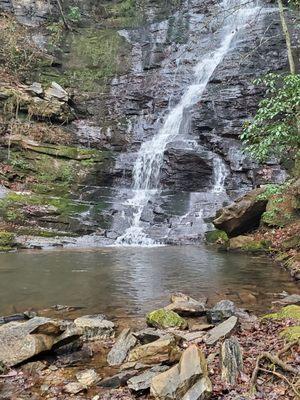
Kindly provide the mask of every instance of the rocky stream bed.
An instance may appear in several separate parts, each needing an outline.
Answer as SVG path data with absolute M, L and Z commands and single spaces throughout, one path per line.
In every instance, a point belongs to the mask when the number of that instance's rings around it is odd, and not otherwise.
M 82 315 L 74 319 L 70 316 L 79 312 L 76 308 L 58 305 L 38 313 L 28 312 L 0 318 L 0 358 L 1 362 L 0 399 L 91 399 L 95 400 L 122 399 L 192 400 L 219 399 L 242 400 L 246 399 L 283 400 L 299 398 L 299 380 L 300 372 L 299 347 L 300 295 L 275 294 L 271 314 L 258 317 L 238 307 L 230 300 L 222 300 L 212 307 L 208 307 L 206 297 L 196 300 L 181 293 L 174 293 L 171 297 L 171 303 L 163 308 L 148 313 L 145 319 L 123 320 L 121 325 L 102 314 Z

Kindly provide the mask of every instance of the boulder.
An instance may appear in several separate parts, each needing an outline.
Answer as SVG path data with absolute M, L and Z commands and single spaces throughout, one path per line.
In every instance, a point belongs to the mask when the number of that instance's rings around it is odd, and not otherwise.
M 41 83 L 37 82 L 34 82 L 29 86 L 28 91 L 29 91 L 36 95 L 42 95 L 43 93 L 43 89 Z
M 74 324 L 78 327 L 82 329 L 83 333 L 83 337 L 85 340 L 94 339 L 106 339 L 111 338 L 114 334 L 114 330 L 115 326 L 113 322 L 109 321 L 104 315 L 100 314 L 93 315 L 89 315 L 80 317 L 74 320 Z
M 216 228 L 225 231 L 230 237 L 248 232 L 259 226 L 262 214 L 266 211 L 266 207 L 268 200 L 262 195 L 266 189 L 262 188 L 258 188 L 250 192 L 238 199 L 233 203 L 217 212 L 217 215 L 213 222 Z
M 130 389 L 136 392 L 137 392 L 149 389 L 153 378 L 160 373 L 164 372 L 170 368 L 168 366 L 164 366 L 158 365 L 159 366 L 155 366 L 139 375 L 135 376 L 128 380 L 127 384 Z
M 212 391 L 212 386 L 208 376 L 206 360 L 203 354 L 196 345 L 193 345 L 184 351 L 180 360 L 179 364 L 156 376 L 152 379 L 151 386 L 151 393 L 155 399 L 160 400 L 201 400 L 208 399 Z
M 228 300 L 222 300 L 216 304 L 212 309 L 207 311 L 207 317 L 208 321 L 212 323 L 216 323 L 221 322 L 232 316 L 236 313 L 237 309 L 235 305 L 232 301 Z
M 226 337 L 232 333 L 232 332 L 236 327 L 238 322 L 238 318 L 234 316 L 232 316 L 227 320 L 218 325 L 211 330 L 207 333 L 204 339 L 204 342 L 208 345 L 213 345 L 219 340 Z
M 268 248 L 269 243 L 265 241 L 258 241 L 253 238 L 254 237 L 244 235 L 240 235 L 238 236 L 230 239 L 229 244 L 229 249 L 233 251 L 240 251 L 257 252 L 264 251 Z
M 207 298 L 205 298 L 200 301 L 194 299 L 181 293 L 178 293 L 171 296 L 171 304 L 165 307 L 165 310 L 170 310 L 175 312 L 181 316 L 200 316 L 205 314 L 206 310 L 205 305 L 207 301 Z
M 62 101 L 67 102 L 69 99 L 68 93 L 58 84 L 56 82 L 52 82 L 50 87 L 45 90 L 45 99 L 46 99 L 51 101 L 53 98 Z
M 54 344 L 57 348 L 61 343 L 64 344 L 66 340 L 71 341 L 75 338 L 78 338 L 79 333 L 77 332 L 75 336 L 69 335 L 67 339 L 64 335 L 66 328 L 63 326 L 61 321 L 52 320 L 48 318 L 35 317 L 25 322 L 11 322 L 0 327 L 0 361 L 9 366 L 13 366 L 22 362 L 42 352 L 51 350 Z
M 94 369 L 90 369 L 82 371 L 81 371 L 76 374 L 76 377 L 79 383 L 83 386 L 87 388 L 97 383 L 100 379 L 99 375 L 98 375 Z
M 130 350 L 137 344 L 137 340 L 136 338 L 132 333 L 130 329 L 124 329 L 119 336 L 115 344 L 112 348 L 108 355 L 107 360 L 109 365 L 113 366 L 122 364 L 125 360 Z
M 235 338 L 231 338 L 225 340 L 221 347 L 220 361 L 221 369 L 221 375 L 223 380 L 232 385 L 234 385 L 243 369 L 243 359 L 241 347 L 237 339 Z
M 137 347 L 130 351 L 128 358 L 128 362 L 139 362 L 145 364 L 157 364 L 165 362 L 174 362 L 179 359 L 180 355 L 180 350 L 177 345 L 177 342 L 174 336 L 170 335 L 167 335 L 153 342 Z
M 158 309 L 147 314 L 146 319 L 148 325 L 159 329 L 165 329 L 169 328 L 174 327 L 181 329 L 186 329 L 187 327 L 187 322 L 175 312 L 170 310 L 160 309 Z

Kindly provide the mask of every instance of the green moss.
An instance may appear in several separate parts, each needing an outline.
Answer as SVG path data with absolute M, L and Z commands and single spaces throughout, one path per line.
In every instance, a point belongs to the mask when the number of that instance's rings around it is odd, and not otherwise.
M 6 246 L 12 246 L 14 243 L 14 234 L 10 232 L 4 231 L 0 231 L 0 245 L 1 247 Z
M 77 237 L 78 235 L 74 233 L 58 231 L 54 230 L 36 228 L 28 227 L 17 227 L 15 232 L 19 235 L 34 236 L 47 238 L 62 237 Z
M 300 341 L 300 326 L 291 326 L 293 327 L 288 327 L 284 329 L 284 330 L 280 332 L 280 336 L 286 340 L 290 342 L 292 342 L 298 340 Z
M 293 319 L 299 321 L 300 321 L 300 306 L 296 305 L 290 305 L 285 307 L 284 307 L 277 312 L 278 313 L 274 313 L 268 314 L 263 316 L 263 318 L 278 320 L 287 319 Z
M 77 88 L 83 91 L 92 91 L 103 89 L 108 81 L 113 77 L 127 72 L 130 67 L 130 63 L 129 59 L 131 45 L 118 33 L 117 29 L 88 29 L 84 28 L 76 32 L 69 33 L 65 40 L 68 48 L 68 52 L 63 54 L 64 73 L 57 76 L 56 81 L 64 86 Z M 48 81 L 52 79 L 46 76 L 44 80 Z
M 0 246 L 0 252 L 6 252 L 11 251 L 14 249 L 10 246 Z
M 215 231 L 206 232 L 205 237 L 207 242 L 210 243 L 217 243 L 222 244 L 227 243 L 229 239 L 227 233 L 221 230 L 213 230 Z
M 266 251 L 269 248 L 270 244 L 269 242 L 262 240 L 260 241 L 251 241 L 248 243 L 242 246 L 241 249 L 245 251 L 254 252 Z
M 59 145 L 54 145 L 50 144 L 44 145 L 31 144 L 29 141 L 26 145 L 26 149 L 34 152 L 49 155 L 51 156 L 64 158 L 81 161 L 81 160 L 85 160 L 102 161 L 105 156 L 106 152 L 103 152 L 98 150 L 67 146 Z M 15 143 L 18 145 L 18 142 Z
M 23 194 L 12 192 L 10 192 L 4 199 L 0 200 L 0 208 L 4 215 L 7 215 L 7 210 L 11 210 L 11 208 L 18 210 L 20 207 L 29 205 L 36 206 L 50 206 L 54 207 L 59 214 L 63 216 L 71 216 L 88 210 L 88 205 L 82 203 L 74 202 L 72 200 L 65 198 L 58 198 L 40 195 L 34 194 Z
M 176 327 L 182 329 L 186 329 L 187 325 L 186 321 L 176 313 L 175 312 L 163 309 L 158 309 L 147 314 L 146 319 L 148 325 L 151 326 L 161 329 L 164 329 L 172 327 Z

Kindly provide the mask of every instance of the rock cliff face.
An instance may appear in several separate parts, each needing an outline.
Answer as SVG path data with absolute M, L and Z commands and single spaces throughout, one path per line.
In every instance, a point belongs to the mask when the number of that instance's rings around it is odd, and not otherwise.
M 142 143 L 155 135 L 161 127 L 170 110 L 179 102 L 188 85 L 193 83 L 195 66 L 203 57 L 207 57 L 218 43 L 218 32 L 226 17 L 218 15 L 220 2 L 209 0 L 158 1 L 110 2 L 96 6 L 88 0 L 83 5 L 75 2 L 63 2 L 65 13 L 73 7 L 79 7 L 81 18 L 76 30 L 63 35 L 54 46 L 55 62 L 40 71 L 36 78 L 41 81 L 54 79 L 74 94 L 72 98 L 77 117 L 67 128 L 76 144 L 110 151 L 114 154 L 115 164 L 110 170 L 109 187 L 83 185 L 75 194 L 82 199 L 94 202 L 101 198 L 106 205 L 103 213 L 110 216 L 111 226 L 103 232 L 103 240 L 111 242 L 130 226 L 134 210 L 124 204 L 132 195 L 132 172 L 137 153 Z M 184 111 L 184 122 L 180 128 L 180 133 L 167 147 L 161 172 L 161 191 L 144 208 L 141 218 L 142 225 L 149 236 L 162 241 L 174 242 L 198 239 L 206 229 L 215 210 L 223 203 L 266 181 L 279 182 L 285 180 L 285 173 L 275 160 L 260 168 L 243 153 L 238 137 L 246 120 L 254 114 L 263 92 L 252 84 L 254 78 L 271 71 L 284 71 L 287 67 L 286 52 L 278 15 L 269 2 L 262 2 L 260 12 L 237 33 L 232 46 L 214 72 L 200 102 Z M 33 30 L 31 37 L 46 49 L 53 41 L 53 29 L 49 35 L 50 19 L 58 21 L 59 15 L 56 2 L 27 2 L 23 0 L 0 0 L 0 7 L 15 14 L 21 23 L 32 26 L 39 26 L 39 40 Z M 225 187 L 221 194 L 211 192 L 217 185 Z

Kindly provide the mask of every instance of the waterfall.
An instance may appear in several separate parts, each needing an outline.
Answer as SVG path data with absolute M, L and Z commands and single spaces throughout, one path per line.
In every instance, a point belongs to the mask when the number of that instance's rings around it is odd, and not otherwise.
M 163 162 L 164 154 L 168 144 L 177 136 L 182 132 L 184 124 L 184 116 L 186 111 L 200 101 L 203 94 L 214 72 L 225 56 L 234 46 L 234 39 L 238 33 L 251 18 L 257 14 L 259 8 L 247 0 L 244 4 L 237 0 L 224 0 L 220 5 L 219 15 L 222 20 L 221 27 L 217 33 L 220 40 L 219 46 L 208 54 L 201 58 L 194 68 L 194 76 L 193 83 L 187 88 L 178 104 L 170 111 L 165 120 L 163 125 L 156 135 L 141 145 L 133 170 L 133 197 L 126 202 L 126 205 L 132 208 L 133 214 L 131 221 L 131 226 L 127 229 L 123 235 L 118 237 L 116 241 L 116 245 L 151 245 L 155 242 L 145 234 L 141 225 L 141 217 L 144 209 L 147 204 L 153 197 L 159 193 L 160 187 L 160 172 Z M 215 165 L 216 176 L 214 190 L 216 192 L 223 190 L 224 178 L 225 173 L 223 164 L 218 160 Z
M 228 174 L 226 167 L 224 162 L 220 156 L 215 156 L 213 161 L 214 171 L 214 181 L 213 192 L 216 193 L 221 193 L 225 190 L 224 186 L 225 184 L 225 180 Z

